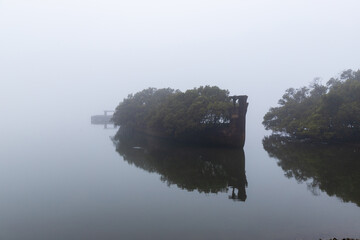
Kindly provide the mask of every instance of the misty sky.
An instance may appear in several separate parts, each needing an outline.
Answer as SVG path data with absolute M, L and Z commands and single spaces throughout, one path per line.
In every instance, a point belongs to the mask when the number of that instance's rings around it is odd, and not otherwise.
M 105 109 L 114 109 L 119 102 L 130 93 L 149 87 L 168 87 L 184 90 L 202 85 L 215 85 L 230 90 L 231 94 L 247 94 L 250 102 L 248 120 L 259 122 L 270 106 L 274 106 L 287 88 L 307 85 L 316 77 L 321 77 L 324 82 L 348 68 L 356 69 L 360 68 L 360 1 L 356 0 L 303 0 L 299 1 L 279 0 L 239 0 L 235 1 L 191 0 L 127 0 L 0 0 L 0 121 L 19 123 L 30 120 L 36 115 L 46 113 L 54 118 L 75 113 L 87 119 Z

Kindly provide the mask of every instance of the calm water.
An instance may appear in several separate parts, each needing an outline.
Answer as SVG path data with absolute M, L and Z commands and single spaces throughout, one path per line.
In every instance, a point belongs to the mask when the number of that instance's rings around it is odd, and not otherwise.
M 105 129 L 101 126 L 90 125 L 89 120 L 86 116 L 78 119 L 66 119 L 61 123 L 29 121 L 23 125 L 9 125 L 2 128 L 0 139 L 0 239 L 10 240 L 27 239 L 68 239 L 216 239 L 314 239 L 336 237 L 360 237 L 360 154 L 358 149 L 322 146 L 309 146 L 299 145 L 276 138 L 264 138 L 264 133 L 250 130 L 261 126 L 249 127 L 244 151 L 227 149 L 211 149 L 177 146 L 147 138 L 124 136 L 114 138 L 117 129 Z

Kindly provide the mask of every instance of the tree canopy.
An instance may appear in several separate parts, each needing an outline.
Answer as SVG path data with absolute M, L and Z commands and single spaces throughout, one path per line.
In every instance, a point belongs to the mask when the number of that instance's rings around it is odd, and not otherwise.
M 299 138 L 305 138 L 323 141 L 360 141 L 360 70 L 354 71 L 349 69 L 345 71 L 337 78 L 331 78 L 325 85 L 321 84 L 319 80 L 315 80 L 309 87 L 304 87 L 297 89 L 289 88 L 278 102 L 280 106 L 271 108 L 264 117 L 263 124 L 267 130 L 272 130 L 279 133 L 285 133 L 291 136 Z
M 175 137 L 190 131 L 191 132 L 200 131 L 207 129 L 219 127 L 230 123 L 232 104 L 229 99 L 229 91 L 221 89 L 215 86 L 205 86 L 188 90 L 184 92 L 168 88 L 161 89 L 149 88 L 135 94 L 131 94 L 120 103 L 117 107 L 113 117 L 113 122 L 117 125 L 143 129 L 153 129 Z

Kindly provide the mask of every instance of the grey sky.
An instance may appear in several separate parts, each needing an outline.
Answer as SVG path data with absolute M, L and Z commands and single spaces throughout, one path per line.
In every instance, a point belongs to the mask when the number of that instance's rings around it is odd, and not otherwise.
M 274 106 L 286 88 L 307 85 L 314 77 L 322 77 L 324 82 L 341 71 L 349 68 L 358 69 L 360 65 L 360 28 L 360 2 L 356 0 L 334 1 L 330 0 L 272 1 L 249 0 L 227 1 L 197 0 L 149 1 L 133 0 L 129 1 L 109 0 L 0 0 L 0 114 L 4 121 L 43 113 L 44 108 L 55 118 L 61 115 L 74 112 L 86 117 L 114 107 L 128 94 L 149 87 L 169 87 L 183 90 L 204 85 L 217 85 L 230 90 L 231 94 L 248 94 L 250 103 L 249 118 L 260 123 L 262 116 L 270 106 Z

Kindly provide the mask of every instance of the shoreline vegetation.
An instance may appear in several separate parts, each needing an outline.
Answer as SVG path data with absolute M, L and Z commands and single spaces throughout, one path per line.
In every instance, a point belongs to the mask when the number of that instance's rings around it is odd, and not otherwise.
M 248 104 L 247 101 L 247 96 L 229 96 L 229 91 L 221 89 L 216 86 L 203 86 L 183 92 L 169 88 L 159 89 L 151 88 L 129 95 L 117 106 L 112 119 L 115 125 L 152 136 L 188 143 L 199 145 L 214 146 L 243 147 L 245 140 L 245 118 Z
M 309 87 L 304 87 L 296 89 L 289 88 L 278 102 L 280 106 L 271 108 L 266 114 L 263 119 L 263 124 L 267 130 L 271 130 L 275 133 L 294 138 L 302 141 L 311 142 L 340 143 L 360 144 L 360 70 L 356 71 L 349 69 L 341 73 L 339 77 L 330 79 L 324 86 L 319 79 L 315 79 Z

